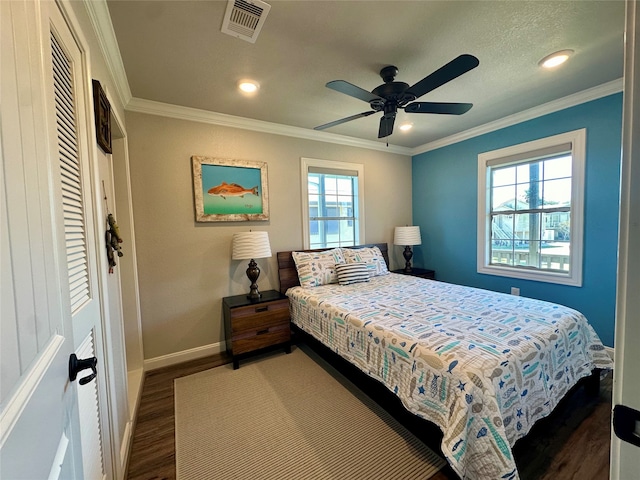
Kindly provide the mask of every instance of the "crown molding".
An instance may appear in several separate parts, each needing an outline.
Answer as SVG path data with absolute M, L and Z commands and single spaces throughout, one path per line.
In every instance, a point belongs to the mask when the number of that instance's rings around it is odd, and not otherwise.
M 111 20 L 106 0 L 84 0 L 84 4 L 91 22 L 108 69 L 111 74 L 119 98 L 123 106 L 126 106 L 130 101 L 132 97 L 126 73 Z
M 135 112 L 186 120 L 254 131 L 303 139 L 381 151 L 389 153 L 411 156 L 411 149 L 404 147 L 388 145 L 378 142 L 366 140 L 324 132 L 320 132 L 299 127 L 290 126 L 208 111 L 137 98 L 133 97 L 126 106 L 126 110 Z
M 471 129 L 446 137 L 433 141 L 411 149 L 411 155 L 413 156 L 463 141 L 478 136 L 530 120 L 539 117 L 610 95 L 623 91 L 623 80 L 620 78 L 544 104 L 529 109 Z
M 414 148 L 410 148 L 384 144 L 330 133 L 289 126 L 235 116 L 136 98 L 132 98 L 126 106 L 127 110 L 143 113 L 249 130 L 279 135 L 356 147 L 404 155 L 413 156 L 456 143 L 536 118 L 613 94 L 621 92 L 623 88 L 622 78 L 615 80 L 503 118 Z

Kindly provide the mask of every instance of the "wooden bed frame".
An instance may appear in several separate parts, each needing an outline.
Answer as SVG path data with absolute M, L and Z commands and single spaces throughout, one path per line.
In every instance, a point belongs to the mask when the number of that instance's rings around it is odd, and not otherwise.
M 280 287 L 280 292 L 284 295 L 289 288 L 299 285 L 298 273 L 292 255 L 292 251 L 277 252 L 278 272 Z M 352 248 L 356 249 L 377 246 L 380 250 L 388 268 L 389 264 L 388 247 L 387 243 L 377 243 L 375 244 L 368 244 L 344 248 Z M 308 252 L 318 252 L 330 250 L 336 247 L 332 247 L 330 248 L 326 248 L 303 250 L 297 250 L 295 251 Z

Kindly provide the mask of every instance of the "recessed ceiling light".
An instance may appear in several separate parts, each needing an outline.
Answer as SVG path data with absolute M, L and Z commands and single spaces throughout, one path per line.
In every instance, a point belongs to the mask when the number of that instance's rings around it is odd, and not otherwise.
M 242 92 L 249 93 L 254 93 L 259 89 L 259 85 L 257 82 L 250 80 L 243 80 L 239 82 L 238 87 Z
M 574 51 L 569 49 L 563 50 L 550 54 L 539 61 L 539 65 L 544 68 L 553 68 L 567 61 L 570 56 L 573 55 Z
M 408 131 L 412 128 L 413 124 L 411 123 L 404 123 L 399 126 L 400 130 L 404 131 Z

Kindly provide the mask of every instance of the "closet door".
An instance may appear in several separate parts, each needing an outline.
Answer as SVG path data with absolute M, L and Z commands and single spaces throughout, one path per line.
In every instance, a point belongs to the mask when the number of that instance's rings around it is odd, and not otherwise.
M 70 29 L 56 3 L 46 2 L 48 10 L 43 17 L 48 23 L 48 29 L 43 35 L 48 35 L 50 54 L 44 64 L 46 97 L 49 101 L 47 110 L 54 197 L 55 201 L 54 215 L 56 219 L 61 281 L 66 287 L 61 290 L 66 310 L 71 319 L 75 355 L 80 360 L 92 360 L 96 366 L 80 372 L 71 386 L 75 393 L 79 418 L 83 473 L 85 479 L 107 479 L 111 464 L 104 450 L 110 444 L 108 434 L 108 404 L 102 322 L 102 297 L 98 280 L 98 235 L 94 218 L 95 172 L 91 165 L 90 148 L 92 144 L 90 100 L 92 96 L 82 46 Z
M 16 479 L 51 478 L 83 479 L 82 456 L 75 388 L 68 380 L 68 360 L 75 348 L 69 306 L 61 292 L 69 290 L 60 273 L 67 261 L 59 258 L 58 240 L 54 216 L 56 195 L 52 185 L 55 169 L 49 151 L 45 74 L 39 54 L 41 50 L 50 56 L 49 38 L 42 39 L 40 3 L 29 1 L 0 2 L 0 31 L 2 35 L 0 102 L 2 167 L 0 171 L 0 273 L 1 277 L 0 354 L 1 377 L 0 444 L 0 477 Z
M 111 470 L 108 428 L 102 428 L 108 416 L 101 321 L 101 304 L 96 247 L 99 243 L 93 216 L 94 191 L 90 161 L 89 82 L 81 45 L 73 35 L 56 3 L 48 1 L 19 0 L 0 3 L 0 29 L 2 36 L 0 107 L 1 111 L 0 227 L 1 293 L 0 348 L 2 375 L 0 394 L 0 477 L 16 479 L 50 478 L 93 479 L 110 478 Z M 69 379 L 69 363 L 72 353 L 80 359 L 97 358 L 96 378 L 91 368 L 80 372 L 74 382 Z

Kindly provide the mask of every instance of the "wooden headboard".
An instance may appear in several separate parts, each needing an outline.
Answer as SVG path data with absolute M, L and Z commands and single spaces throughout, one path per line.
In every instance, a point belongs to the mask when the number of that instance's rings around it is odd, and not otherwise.
M 284 294 L 289 288 L 299 285 L 298 275 L 291 251 L 277 252 L 278 269 L 278 273 L 280 285 L 280 292 Z M 370 244 L 348 247 L 353 249 L 377 246 L 380 250 L 388 267 L 389 267 L 389 260 L 387 243 L 379 243 L 375 244 Z M 329 250 L 336 247 L 332 247 L 330 248 L 325 248 L 305 250 L 298 250 L 296 251 L 313 252 L 317 252 Z

